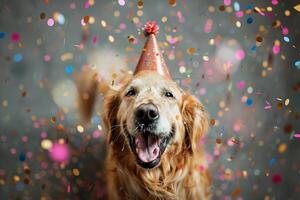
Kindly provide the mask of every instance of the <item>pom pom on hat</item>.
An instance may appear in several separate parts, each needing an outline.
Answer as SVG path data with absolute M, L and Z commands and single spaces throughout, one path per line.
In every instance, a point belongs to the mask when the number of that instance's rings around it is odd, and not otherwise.
M 156 22 L 157 21 L 148 21 L 145 26 L 144 28 L 144 32 L 145 36 L 148 36 L 152 34 L 157 35 L 158 33 L 159 28 Z

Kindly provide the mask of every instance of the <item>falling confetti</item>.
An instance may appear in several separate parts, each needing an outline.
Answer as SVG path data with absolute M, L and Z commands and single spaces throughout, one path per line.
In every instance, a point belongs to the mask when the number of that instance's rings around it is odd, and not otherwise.
M 0 58 L 2 65 L 1 71 L 0 120 L 0 151 L 4 162 L 0 162 L 0 171 L 1 199 L 35 199 L 38 194 L 41 200 L 62 198 L 69 199 L 106 199 L 108 195 L 105 176 L 106 134 L 102 119 L 103 109 L 102 94 L 97 95 L 95 105 L 89 124 L 84 124 L 79 116 L 77 96 L 81 95 L 85 99 L 90 100 L 89 92 L 78 93 L 78 81 L 80 76 L 90 70 L 95 72 L 95 80 L 108 82 L 115 86 L 119 86 L 120 73 L 132 73 L 144 44 L 143 25 L 149 20 L 156 20 L 160 28 L 158 45 L 175 81 L 182 89 L 199 99 L 211 118 L 208 120 L 209 130 L 207 135 L 199 140 L 199 146 L 205 147 L 205 163 L 195 167 L 201 172 L 211 171 L 213 199 L 262 199 L 266 200 L 291 198 L 300 199 L 298 145 L 300 137 L 299 114 L 298 104 L 300 87 L 299 74 L 300 67 L 298 38 L 299 34 L 298 18 L 300 10 L 300 4 L 296 1 L 292 4 L 285 1 L 273 0 L 268 1 L 222 0 L 206 4 L 200 1 L 172 0 L 156 2 L 121 0 L 103 2 L 92 0 L 60 2 L 46 0 L 34 2 L 10 1 L 1 3 Z M 179 114 L 175 121 L 180 120 Z
M 294 5 L 294 9 L 298 11 L 299 13 L 300 11 L 300 4 L 299 4 L 295 6 Z

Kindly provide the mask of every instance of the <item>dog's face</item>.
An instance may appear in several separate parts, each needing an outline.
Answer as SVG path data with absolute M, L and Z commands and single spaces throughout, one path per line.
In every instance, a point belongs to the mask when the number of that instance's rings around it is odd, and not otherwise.
M 175 138 L 179 126 L 180 110 L 179 103 L 181 100 L 181 93 L 174 82 L 165 79 L 161 76 L 155 73 L 144 73 L 141 75 L 136 77 L 128 83 L 121 94 L 121 102 L 118 114 L 122 128 L 126 135 L 132 151 L 136 156 L 138 165 L 147 168 L 151 168 L 155 166 L 159 163 L 160 159 L 171 140 Z
M 113 95 L 118 95 L 112 98 L 107 98 L 108 110 L 111 114 L 106 120 L 110 125 L 109 130 L 115 126 L 119 126 L 120 134 L 124 134 L 128 145 L 136 158 L 136 163 L 144 168 L 152 168 L 158 165 L 161 159 L 171 146 L 175 144 L 179 145 L 179 148 L 183 148 L 183 145 L 191 149 L 199 142 L 200 136 L 205 130 L 203 124 L 206 118 L 203 108 L 196 100 L 189 95 L 185 95 L 179 88 L 176 83 L 163 77 L 156 73 L 150 72 L 143 72 L 135 76 L 118 91 Z M 197 122 L 200 125 L 194 125 L 193 120 L 202 120 Z M 197 130 L 200 133 L 192 133 Z M 109 107 L 113 104 L 113 108 Z M 198 110 L 196 106 L 200 106 Z

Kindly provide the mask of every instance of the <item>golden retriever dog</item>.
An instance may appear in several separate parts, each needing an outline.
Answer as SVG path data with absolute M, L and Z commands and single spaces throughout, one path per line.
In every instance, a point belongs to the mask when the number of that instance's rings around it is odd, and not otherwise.
M 203 106 L 195 97 L 180 89 L 175 82 L 151 71 L 142 71 L 134 75 L 128 75 L 117 89 L 100 83 L 95 80 L 97 74 L 90 73 L 81 77 L 78 86 L 80 96 L 79 101 L 79 107 L 86 120 L 91 116 L 96 94 L 99 90 L 104 93 L 104 98 L 102 114 L 103 121 L 106 129 L 107 147 L 106 169 L 107 179 L 108 198 L 112 200 L 126 199 L 147 200 L 161 199 L 168 200 L 205 200 L 210 199 L 210 179 L 205 160 L 204 147 L 200 141 L 206 134 L 208 127 L 208 115 Z

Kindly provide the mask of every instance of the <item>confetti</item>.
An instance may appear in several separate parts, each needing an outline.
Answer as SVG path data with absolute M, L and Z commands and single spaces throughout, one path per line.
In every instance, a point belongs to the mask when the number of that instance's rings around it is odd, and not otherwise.
M 40 19 L 44 20 L 46 17 L 46 13 L 42 12 L 41 14 L 40 12 Z
M 289 37 L 285 36 L 284 37 L 284 41 L 288 43 L 289 41 L 290 43 L 290 41 Z
M 231 0 L 224 0 L 224 5 L 228 6 L 231 5 Z
M 284 153 L 286 151 L 287 147 L 288 146 L 284 143 L 283 143 L 279 145 L 278 148 L 278 152 L 280 153 Z
M 275 174 L 272 176 L 272 180 L 274 184 L 278 184 L 282 182 L 282 178 L 280 174 Z
M 235 56 L 237 60 L 243 60 L 245 56 L 245 52 L 241 49 L 237 51 L 236 50 Z
M 287 99 L 285 101 L 285 106 L 288 106 L 290 101 L 291 100 Z
M 295 62 L 295 66 L 299 69 L 300 69 L 300 60 Z
M 111 35 L 109 35 L 108 38 L 109 42 L 113 43 L 115 40 L 113 36 Z
M 234 7 L 235 12 L 236 11 L 240 11 L 240 5 L 236 0 L 233 5 Z
M 265 14 L 260 8 L 255 6 L 254 8 L 255 12 L 256 10 L 260 15 L 265 16 Z
M 66 162 L 69 158 L 69 150 L 68 146 L 64 143 L 55 142 L 49 150 L 49 155 L 52 160 L 56 162 L 63 163 L 61 162 Z
M 84 131 L 84 127 L 81 125 L 77 125 L 77 130 L 79 133 L 83 133 Z
M 73 72 L 73 67 L 74 66 L 70 65 L 65 68 L 65 72 L 68 74 L 72 74 Z
M 211 19 L 207 19 L 207 20 L 204 27 L 204 32 L 206 33 L 210 33 L 213 25 L 213 20 Z
M 274 54 L 276 55 L 277 54 L 280 52 L 280 46 L 275 44 L 274 43 L 273 49 L 272 49 Z
M 125 0 L 118 0 L 118 2 L 120 6 L 124 6 L 125 4 Z
M 265 110 L 271 109 L 272 108 L 271 104 L 267 101 L 265 101 L 266 105 L 264 107 Z
M 247 19 L 247 23 L 250 24 L 254 23 L 253 22 L 253 18 L 252 17 L 248 17 Z
M 294 5 L 294 9 L 299 12 L 300 12 L 300 4 L 299 4 L 295 6 Z
M 46 150 L 47 150 L 51 149 L 53 144 L 51 140 L 47 139 L 45 139 L 41 141 L 41 147 Z
M 14 57 L 14 61 L 17 62 L 21 62 L 23 58 L 22 54 L 15 54 Z
M 13 42 L 17 42 L 20 40 L 20 36 L 19 33 L 15 32 L 11 34 L 11 41 Z
M 51 18 L 50 17 L 47 21 L 48 26 L 52 27 L 54 24 L 55 23 L 53 19 Z
M 246 102 L 247 105 L 249 106 L 253 104 L 253 100 L 250 98 L 248 98 Z
M 5 33 L 4 32 L 0 32 L 0 39 L 4 38 L 5 37 Z
M 212 196 L 218 199 L 248 199 L 250 193 L 252 199 L 282 199 L 287 195 L 276 187 L 287 186 L 287 191 L 293 191 L 294 199 L 299 199 L 299 186 L 295 174 L 299 174 L 299 166 L 297 162 L 297 144 L 300 138 L 298 103 L 300 87 L 299 73 L 300 65 L 297 36 L 300 26 L 294 26 L 300 11 L 300 4 L 296 1 L 291 5 L 286 1 L 272 0 L 267 2 L 234 0 L 222 0 L 202 5 L 200 1 L 174 0 L 158 1 L 153 4 L 140 0 L 134 1 L 120 0 L 103 2 L 92 0 L 61 2 L 42 0 L 29 7 L 22 1 L 18 2 L 19 9 L 14 3 L 4 3 L 0 15 L 3 22 L 0 32 L 1 62 L 3 66 L 1 70 L 0 121 L 0 150 L 4 162 L 0 167 L 0 183 L 3 195 L 15 199 L 25 198 L 34 199 L 35 189 L 41 190 L 40 200 L 58 197 L 89 199 L 104 199 L 107 195 L 104 166 L 106 136 L 102 119 L 102 96 L 100 95 L 88 126 L 79 123 L 77 95 L 81 95 L 85 99 L 91 99 L 88 92 L 77 93 L 77 77 L 89 69 L 98 74 L 98 80 L 106 81 L 118 86 L 119 71 L 132 74 L 145 40 L 141 32 L 146 20 L 157 20 L 160 27 L 158 44 L 167 63 L 174 81 L 183 89 L 199 99 L 211 117 L 208 121 L 210 133 L 199 140 L 199 146 L 204 146 L 206 165 L 198 165 L 196 169 L 203 173 L 208 169 L 212 169 Z M 285 184 L 289 176 L 289 181 L 296 184 Z M 181 120 L 178 114 L 175 120 Z
M 168 0 L 169 5 L 173 7 L 176 6 L 176 0 Z

